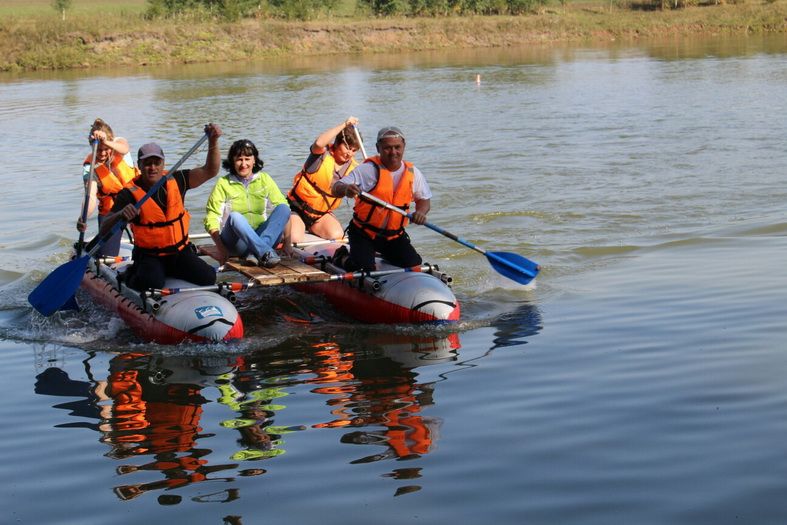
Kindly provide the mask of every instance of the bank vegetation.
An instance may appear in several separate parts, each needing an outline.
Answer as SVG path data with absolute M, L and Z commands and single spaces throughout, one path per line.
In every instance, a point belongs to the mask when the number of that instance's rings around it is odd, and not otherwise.
M 0 14 L 0 71 L 87 68 L 126 65 L 131 66 L 249 60 L 276 56 L 390 52 L 453 48 L 505 47 L 568 41 L 580 43 L 614 39 L 625 40 L 674 36 L 787 32 L 787 0 L 739 0 L 733 4 L 715 0 L 705 3 L 694 0 L 619 0 L 580 2 L 545 0 L 506 0 L 470 3 L 430 3 L 425 0 L 394 0 L 383 5 L 380 0 L 369 0 L 351 4 L 336 0 L 311 4 L 299 0 L 304 12 L 275 12 L 267 2 L 263 11 L 258 0 L 250 11 L 226 13 L 200 5 L 194 9 L 167 11 L 160 3 L 131 0 L 126 3 L 101 4 L 101 0 L 86 0 L 91 8 L 80 8 L 77 0 L 68 12 L 53 10 L 51 2 L 35 10 L 36 0 L 20 3 L 16 11 L 13 4 Z M 414 6 L 442 6 L 443 13 L 416 16 Z M 498 6 L 482 14 L 456 5 Z M 373 2 L 393 9 L 391 13 L 378 13 Z

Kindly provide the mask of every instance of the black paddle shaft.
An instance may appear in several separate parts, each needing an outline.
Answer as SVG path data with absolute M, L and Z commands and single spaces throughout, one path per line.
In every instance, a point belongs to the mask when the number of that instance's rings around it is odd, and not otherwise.
M 168 171 L 167 175 L 160 178 L 134 206 L 138 211 L 144 203 L 163 186 L 163 185 L 182 165 L 208 138 L 208 134 L 206 132 L 194 146 Z M 97 240 L 93 240 L 88 247 L 88 253 L 91 257 L 95 255 L 102 245 L 110 239 L 121 229 L 128 223 L 123 220 L 119 220 L 111 229 Z

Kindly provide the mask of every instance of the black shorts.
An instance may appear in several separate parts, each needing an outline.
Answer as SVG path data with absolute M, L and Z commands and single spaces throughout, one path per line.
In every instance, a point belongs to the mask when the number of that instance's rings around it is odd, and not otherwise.
M 409 235 L 405 232 L 400 236 L 390 240 L 386 240 L 380 237 L 373 239 L 369 238 L 363 231 L 351 222 L 348 228 L 348 237 L 350 245 L 350 256 L 345 268 L 350 271 L 358 270 L 371 271 L 375 269 L 375 252 L 379 253 L 386 261 L 396 266 L 405 267 L 412 267 L 422 264 L 422 259 L 410 242 Z
M 308 214 L 301 208 L 299 204 L 289 199 L 288 198 L 288 203 L 292 212 L 299 216 L 304 223 L 307 231 L 311 229 L 311 228 L 322 216 L 316 218 Z M 325 214 L 329 214 L 332 212 L 328 212 Z

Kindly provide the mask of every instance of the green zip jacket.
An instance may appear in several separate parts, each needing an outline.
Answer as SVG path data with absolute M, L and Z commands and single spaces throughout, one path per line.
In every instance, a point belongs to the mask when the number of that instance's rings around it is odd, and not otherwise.
M 268 173 L 259 171 L 247 187 L 229 174 L 222 177 L 218 180 L 207 201 L 204 225 L 207 232 L 220 230 L 221 221 L 225 203 L 229 203 L 232 211 L 240 212 L 248 221 L 251 227 L 255 229 L 266 220 L 267 216 L 266 210 L 268 202 L 274 207 L 280 204 L 288 204 L 286 199 Z

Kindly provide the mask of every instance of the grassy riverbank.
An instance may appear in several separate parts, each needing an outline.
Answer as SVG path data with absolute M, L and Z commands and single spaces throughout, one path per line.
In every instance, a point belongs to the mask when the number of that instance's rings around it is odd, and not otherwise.
M 334 17 L 310 22 L 291 22 L 263 19 L 223 22 L 192 19 L 144 20 L 144 0 L 129 0 L 110 3 L 100 0 L 84 0 L 68 12 L 65 20 L 44 0 L 7 0 L 0 9 L 0 71 L 85 68 L 119 65 L 143 65 L 247 60 L 273 56 L 398 51 L 451 48 L 500 47 L 564 41 L 626 40 L 673 35 L 772 32 L 787 32 L 787 0 L 764 2 L 752 0 L 734 5 L 704 5 L 674 10 L 645 10 L 598 1 L 549 5 L 537 13 L 521 16 L 365 19 L 354 17 L 350 6 Z

